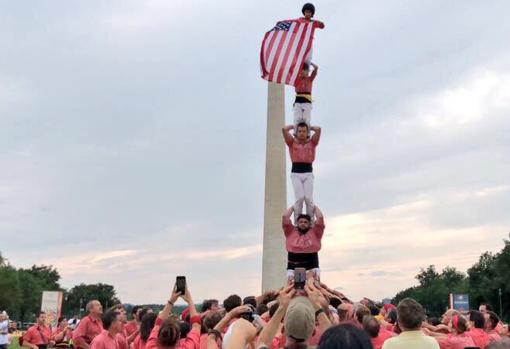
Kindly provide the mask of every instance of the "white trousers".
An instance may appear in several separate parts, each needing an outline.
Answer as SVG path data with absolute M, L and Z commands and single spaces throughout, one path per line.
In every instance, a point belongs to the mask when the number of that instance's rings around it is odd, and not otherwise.
M 312 103 L 294 103 L 293 112 L 294 110 L 294 125 L 296 125 L 302 122 L 305 122 L 310 128 L 311 122 L 311 117 Z
M 291 173 L 291 179 L 294 190 L 295 197 L 294 212 L 294 216 L 296 219 L 298 215 L 302 213 L 304 203 L 306 206 L 306 214 L 313 218 L 314 207 L 313 198 L 313 190 L 314 176 L 312 172 L 306 173 Z
M 320 269 L 318 268 L 314 268 L 306 271 L 308 275 L 308 272 L 313 272 L 314 278 L 318 280 L 320 280 Z M 294 279 L 295 271 L 291 269 L 287 269 L 287 276 L 288 280 L 292 280 Z

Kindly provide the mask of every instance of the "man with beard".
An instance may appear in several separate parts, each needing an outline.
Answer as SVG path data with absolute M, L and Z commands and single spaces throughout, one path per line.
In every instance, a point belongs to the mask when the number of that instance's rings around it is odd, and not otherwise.
M 316 205 L 314 208 L 315 222 L 312 226 L 312 220 L 310 216 L 306 214 L 298 214 L 296 221 L 296 225 L 293 225 L 290 218 L 295 207 L 288 208 L 284 213 L 282 219 L 282 225 L 286 240 L 286 247 L 288 254 L 288 258 L 287 275 L 289 282 L 293 281 L 295 268 L 305 268 L 307 271 L 307 280 L 311 277 L 319 281 L 320 274 L 318 253 L 321 248 L 321 241 L 325 227 L 323 213 Z

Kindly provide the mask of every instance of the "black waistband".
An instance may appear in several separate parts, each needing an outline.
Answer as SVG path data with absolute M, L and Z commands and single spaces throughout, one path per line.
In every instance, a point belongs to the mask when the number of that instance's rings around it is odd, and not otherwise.
M 310 270 L 315 268 L 319 268 L 319 262 L 318 253 L 296 253 L 288 252 L 288 264 L 287 269 L 304 268 L 307 270 Z
M 302 96 L 296 96 L 294 103 L 313 103 L 310 100 Z
M 292 168 L 291 172 L 296 173 L 306 173 L 313 172 L 313 168 L 311 163 L 294 162 L 293 164 L 292 162 Z

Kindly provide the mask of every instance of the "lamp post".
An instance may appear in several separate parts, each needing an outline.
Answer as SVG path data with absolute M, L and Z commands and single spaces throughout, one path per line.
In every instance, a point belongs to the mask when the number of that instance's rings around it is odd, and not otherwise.
M 498 289 L 499 301 L 499 315 L 501 319 L 503 315 L 502 312 L 502 289 L 500 288 Z

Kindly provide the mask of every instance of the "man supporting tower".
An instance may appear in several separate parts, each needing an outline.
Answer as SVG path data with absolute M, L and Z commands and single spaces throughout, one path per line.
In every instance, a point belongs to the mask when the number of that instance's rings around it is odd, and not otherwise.
M 282 130 L 283 136 L 288 147 L 290 156 L 292 163 L 291 178 L 295 195 L 294 214 L 295 220 L 302 212 L 304 202 L 306 205 L 306 214 L 312 218 L 314 213 L 313 192 L 314 177 L 312 164 L 315 159 L 315 150 L 319 142 L 321 134 L 321 128 L 316 126 L 310 127 L 310 130 L 314 132 L 310 139 L 309 135 L 309 126 L 304 122 L 297 125 L 297 131 L 295 136 L 291 136 L 290 132 L 294 127 L 294 125 L 285 126 Z
M 286 239 L 286 249 L 288 253 L 287 276 L 289 282 L 293 280 L 295 268 L 305 268 L 307 271 L 307 279 L 313 278 L 319 281 L 320 273 L 318 253 L 321 248 L 321 241 L 325 227 L 324 218 L 321 210 L 316 205 L 314 208 L 315 218 L 315 222 L 312 226 L 312 219 L 309 215 L 303 214 L 297 214 L 296 225 L 293 225 L 290 218 L 294 209 L 293 207 L 288 208 L 284 213 L 282 217 L 282 226 Z

